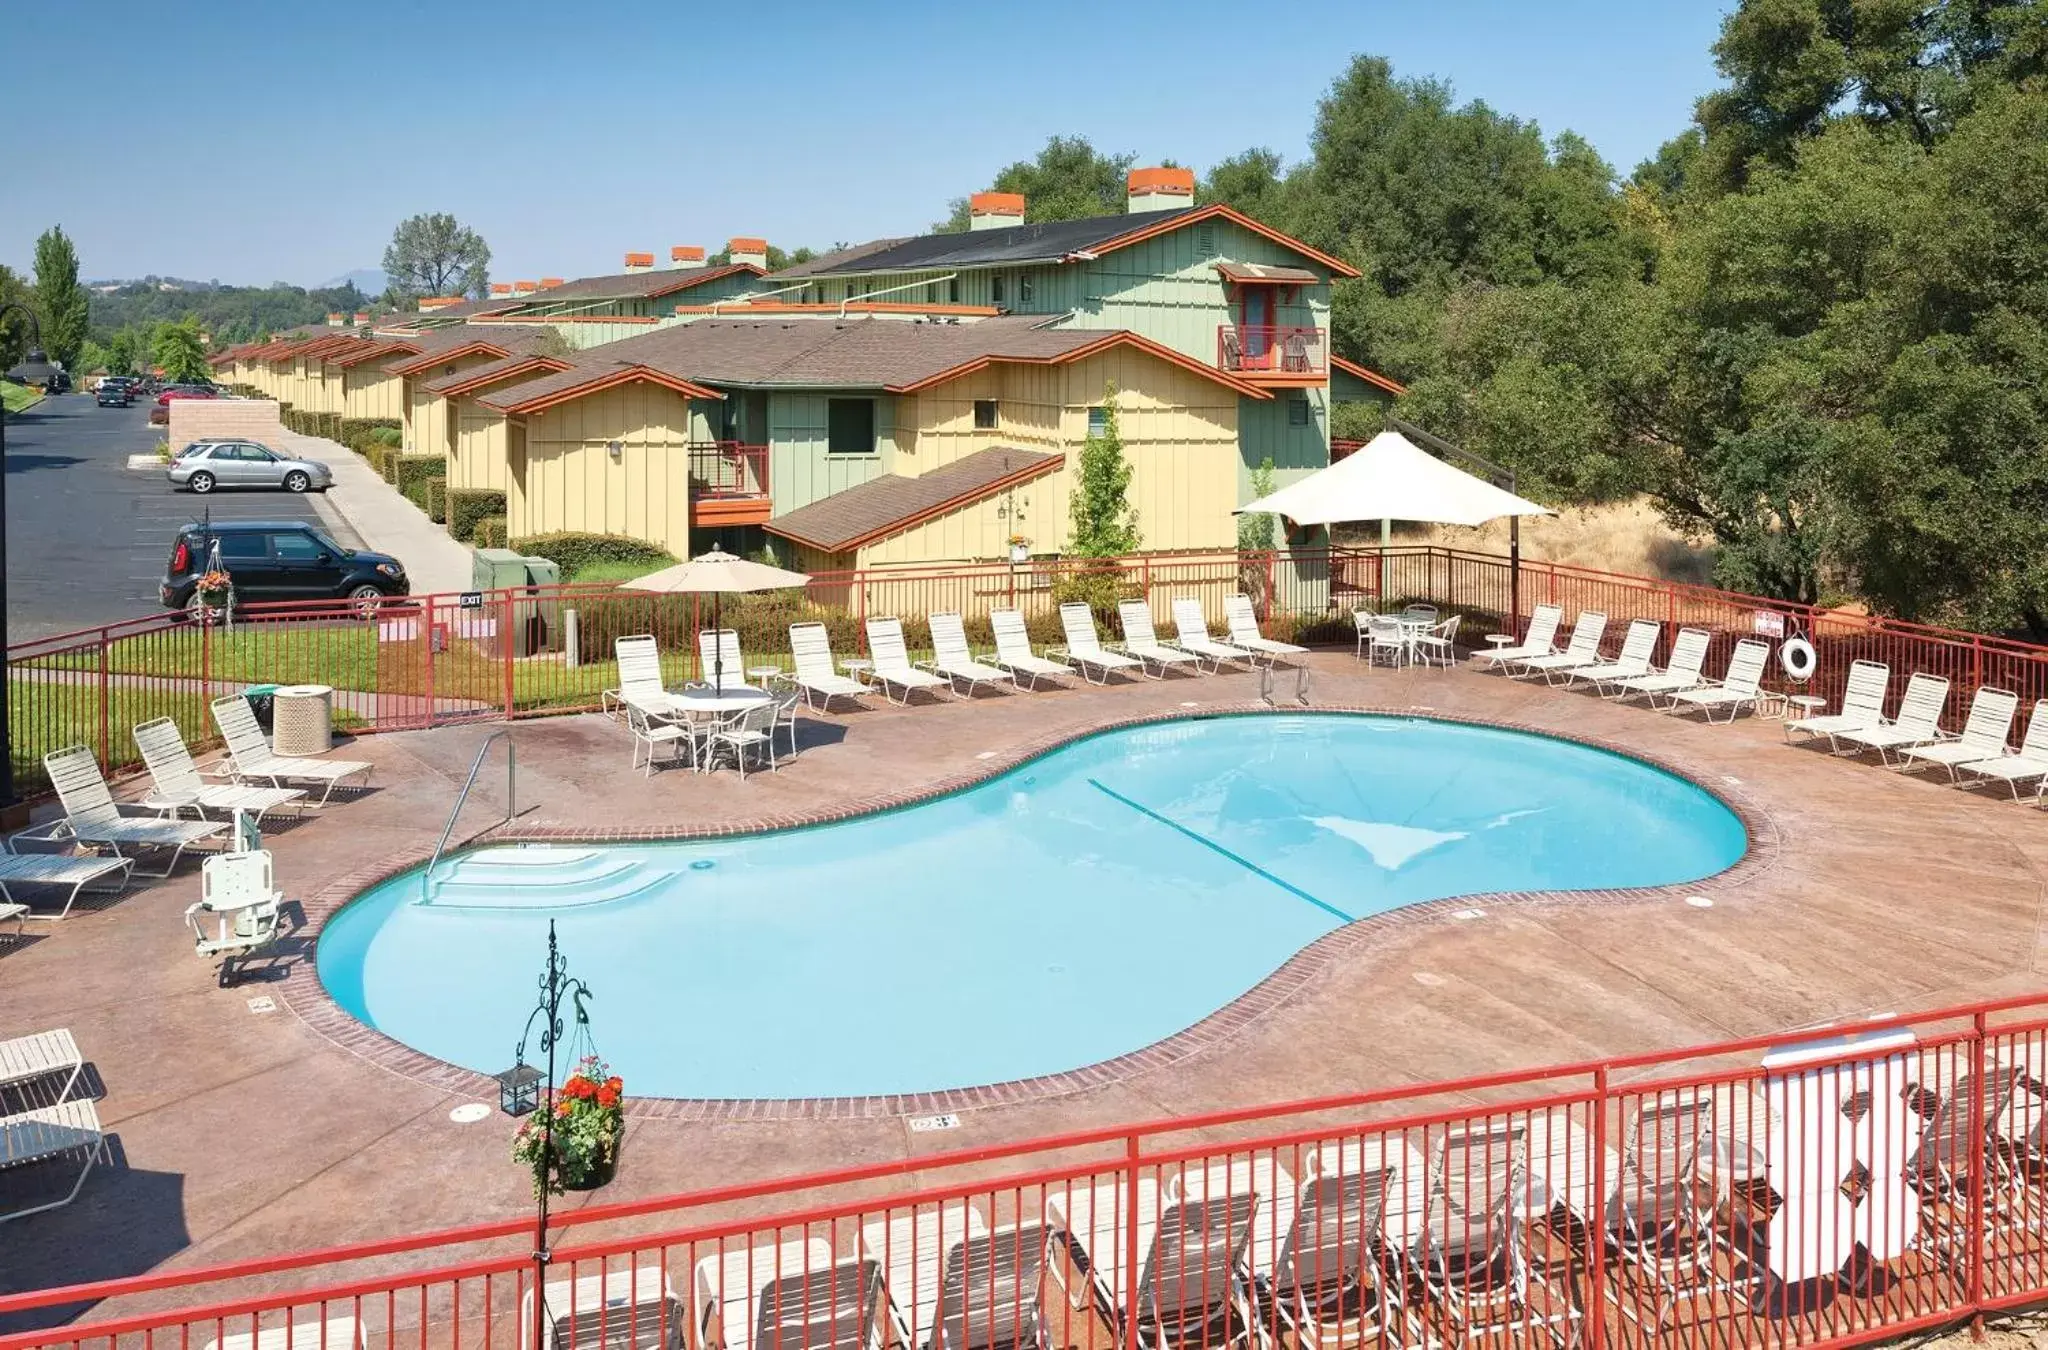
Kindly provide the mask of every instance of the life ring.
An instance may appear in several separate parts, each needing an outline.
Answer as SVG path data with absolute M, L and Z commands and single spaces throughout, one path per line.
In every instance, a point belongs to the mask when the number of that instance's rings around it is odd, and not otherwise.
M 1780 662 L 1785 674 L 1795 682 L 1803 683 L 1810 679 L 1816 668 L 1817 656 L 1813 645 L 1804 637 L 1795 637 L 1782 644 L 1780 651 Z

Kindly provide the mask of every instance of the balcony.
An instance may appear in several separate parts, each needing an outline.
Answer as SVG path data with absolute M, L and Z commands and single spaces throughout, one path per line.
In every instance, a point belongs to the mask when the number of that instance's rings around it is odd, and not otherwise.
M 769 484 L 769 451 L 766 445 L 746 445 L 736 442 L 693 443 L 687 451 L 693 525 L 704 526 L 755 524 L 765 522 L 773 512 Z
M 1328 346 L 1326 333 L 1314 326 L 1246 325 L 1223 325 L 1218 329 L 1218 368 L 1264 386 L 1296 387 L 1324 384 L 1328 377 Z

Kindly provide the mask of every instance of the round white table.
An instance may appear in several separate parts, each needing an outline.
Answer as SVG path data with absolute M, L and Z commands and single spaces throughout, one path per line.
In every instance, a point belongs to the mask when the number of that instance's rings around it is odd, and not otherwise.
M 763 690 L 733 688 L 715 692 L 676 692 L 669 695 L 670 706 L 679 714 L 702 715 L 727 715 L 763 705 L 771 700 L 772 695 Z
M 1517 640 L 1514 635 L 1505 633 L 1494 633 L 1485 635 L 1485 640 L 1497 649 L 1514 644 Z
M 865 684 L 869 682 L 869 673 L 873 668 L 873 661 L 866 659 L 844 659 L 839 663 L 848 677 Z
M 1817 716 L 1826 705 L 1827 701 L 1824 697 L 1810 694 L 1785 694 L 1781 698 L 1782 708 L 1781 715 L 1784 721 L 1790 721 Z
M 772 680 L 783 673 L 780 666 L 755 666 L 746 668 L 745 673 L 749 680 L 759 684 L 765 690 Z

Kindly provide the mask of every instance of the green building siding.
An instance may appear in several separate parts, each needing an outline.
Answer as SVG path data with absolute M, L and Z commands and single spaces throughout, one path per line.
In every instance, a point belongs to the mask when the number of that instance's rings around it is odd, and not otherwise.
M 876 395 L 876 454 L 863 456 L 828 453 L 827 402 L 831 397 L 858 397 L 856 393 L 817 392 L 792 393 L 770 392 L 767 397 L 770 486 L 776 514 L 785 513 L 888 473 L 894 458 L 895 398 Z

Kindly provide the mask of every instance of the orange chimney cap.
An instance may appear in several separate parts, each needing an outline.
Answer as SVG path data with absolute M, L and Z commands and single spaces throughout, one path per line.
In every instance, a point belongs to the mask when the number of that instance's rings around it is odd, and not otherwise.
M 538 282 L 530 280 L 521 280 L 513 283 L 515 289 L 522 290 L 533 290 L 538 288 Z
M 706 255 L 706 251 L 703 246 L 684 246 L 680 245 L 671 247 L 671 261 L 702 261 Z
M 765 254 L 767 250 L 767 241 L 761 238 L 749 237 L 732 237 L 727 244 L 730 253 L 750 253 Z
M 493 295 L 509 295 L 514 288 L 513 283 L 492 283 L 490 288 Z
M 977 214 L 1012 215 L 1023 216 L 1026 208 L 1026 199 L 1022 194 L 991 191 L 974 193 L 970 198 L 970 213 Z
M 540 279 L 539 283 L 539 287 L 544 289 L 556 287 L 565 284 L 563 278 L 557 277 L 545 277 Z
M 628 267 L 652 267 L 655 256 L 650 252 L 629 252 L 624 255 L 624 265 Z
M 1133 193 L 1148 192 L 1192 196 L 1195 189 L 1195 174 L 1191 169 L 1171 167 L 1151 167 L 1130 170 L 1127 179 L 1128 190 Z

